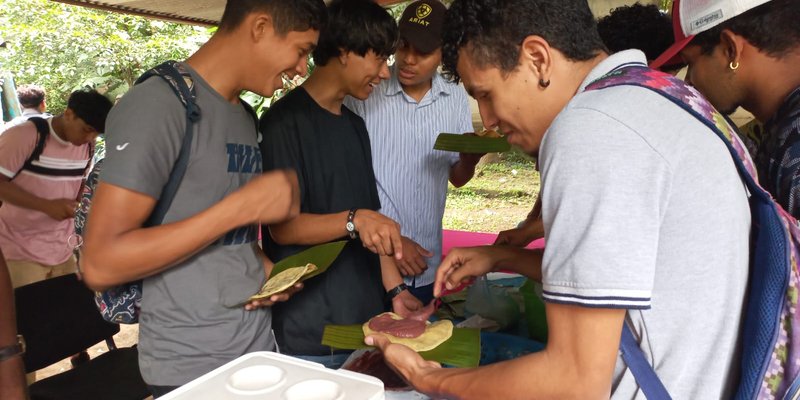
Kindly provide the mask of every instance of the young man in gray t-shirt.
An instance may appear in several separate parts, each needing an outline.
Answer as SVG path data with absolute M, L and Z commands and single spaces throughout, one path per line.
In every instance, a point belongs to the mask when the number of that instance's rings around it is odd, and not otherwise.
M 273 266 L 257 245 L 257 224 L 278 222 L 299 213 L 297 180 L 293 171 L 279 171 L 261 174 L 261 158 L 254 119 L 240 103 L 239 94 L 245 89 L 268 97 L 282 85 L 282 75 L 306 75 L 306 57 L 317 43 L 318 33 L 327 19 L 322 0 L 229 1 L 216 34 L 181 66 L 191 75 L 202 117 L 195 124 L 189 166 L 162 225 L 149 228 L 142 227 L 160 197 L 178 155 L 185 130 L 185 108 L 164 81 L 152 78 L 133 88 L 112 111 L 107 126 L 107 156 L 94 197 L 81 266 L 87 285 L 96 290 L 144 278 L 140 328 L 139 362 L 142 376 L 157 397 L 249 351 L 274 350 L 269 307 L 275 301 L 287 300 L 291 290 L 262 302 L 246 302 L 264 282 Z
M 677 105 L 646 88 L 623 86 L 585 92 L 588 84 L 613 71 L 631 66 L 646 67 L 645 55 L 636 49 L 608 56 L 596 30 L 594 19 L 585 0 L 511 0 L 491 7 L 479 0 L 456 0 L 451 6 L 445 26 L 444 67 L 462 80 L 469 93 L 477 99 L 485 125 L 498 125 L 509 141 L 538 158 L 542 176 L 542 208 L 547 246 L 544 252 L 497 246 L 453 250 L 437 271 L 437 295 L 467 278 L 498 269 L 510 269 L 542 282 L 549 332 L 545 350 L 509 361 L 469 370 L 437 368 L 403 346 L 389 344 L 383 336 L 366 338 L 384 350 L 388 362 L 419 390 L 445 398 L 645 399 L 618 350 L 623 324 L 630 327 L 642 351 L 674 399 L 715 399 L 732 397 L 738 378 L 742 315 L 748 275 L 750 219 L 747 192 L 724 143 L 711 130 Z

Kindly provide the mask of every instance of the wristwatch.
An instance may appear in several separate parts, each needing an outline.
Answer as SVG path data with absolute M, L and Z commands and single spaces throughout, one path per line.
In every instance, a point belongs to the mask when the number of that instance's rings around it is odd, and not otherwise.
M 390 301 L 395 297 L 401 293 L 403 291 L 408 289 L 407 285 L 404 283 L 400 283 L 399 285 L 386 292 L 386 296 L 388 301 Z
M 349 211 L 346 225 L 345 227 L 347 231 L 350 238 L 351 239 L 355 239 L 358 237 L 358 233 L 355 226 L 354 222 L 354 217 L 357 210 L 357 209 L 354 208 Z
M 22 335 L 17 335 L 17 342 L 12 345 L 0 347 L 0 362 L 1 362 L 14 357 L 25 353 L 25 343 L 24 339 Z

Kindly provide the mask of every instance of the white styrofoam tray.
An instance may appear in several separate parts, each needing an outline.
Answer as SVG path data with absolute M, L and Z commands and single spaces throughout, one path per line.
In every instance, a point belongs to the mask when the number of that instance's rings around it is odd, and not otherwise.
M 352 371 L 327 369 L 320 364 L 272 352 L 253 352 L 240 357 L 192 381 L 160 398 L 166 400 L 210 400 L 269 399 L 294 400 L 385 400 L 383 383 L 379 379 Z

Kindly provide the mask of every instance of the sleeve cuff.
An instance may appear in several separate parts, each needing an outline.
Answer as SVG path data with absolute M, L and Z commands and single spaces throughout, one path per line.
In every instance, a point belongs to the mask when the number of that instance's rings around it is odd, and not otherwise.
M 566 304 L 597 308 L 636 309 L 650 309 L 651 305 L 651 291 L 619 289 L 590 289 L 548 285 L 544 285 L 542 294 L 545 301 L 561 304 Z

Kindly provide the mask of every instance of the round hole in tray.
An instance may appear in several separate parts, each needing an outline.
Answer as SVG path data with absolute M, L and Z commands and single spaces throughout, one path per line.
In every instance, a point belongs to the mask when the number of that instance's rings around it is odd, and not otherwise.
M 285 395 L 286 400 L 339 400 L 344 398 L 341 386 L 337 383 L 329 380 L 321 379 L 314 379 L 297 383 L 286 390 Z
M 283 369 L 269 365 L 256 365 L 243 368 L 231 374 L 227 381 L 227 387 L 232 393 L 249 395 L 267 392 L 274 389 L 284 381 L 285 373 Z

